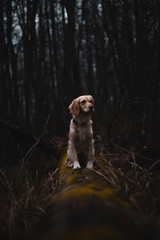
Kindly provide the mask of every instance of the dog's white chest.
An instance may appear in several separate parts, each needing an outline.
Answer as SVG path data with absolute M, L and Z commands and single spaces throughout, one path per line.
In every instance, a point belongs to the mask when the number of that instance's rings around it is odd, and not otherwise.
M 93 135 L 93 131 L 91 126 L 89 126 L 85 128 L 83 127 L 79 127 L 78 131 L 79 143 L 83 142 L 88 143 L 86 142 L 87 140 L 87 139 L 91 138 Z

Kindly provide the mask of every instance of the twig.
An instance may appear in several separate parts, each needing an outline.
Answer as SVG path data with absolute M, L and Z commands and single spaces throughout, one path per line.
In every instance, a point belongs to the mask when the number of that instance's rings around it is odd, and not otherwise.
M 19 139 L 24 141 L 28 144 L 33 145 L 37 143 L 38 137 L 33 134 L 34 133 L 29 132 L 24 129 L 10 123 L 4 120 L 0 119 L 0 125 L 1 125 L 5 128 L 9 129 L 17 138 L 19 141 Z M 49 142 L 43 141 L 43 139 L 40 140 L 42 141 L 39 141 L 38 147 L 43 150 L 45 149 L 46 150 L 51 153 L 51 154 L 57 158 L 57 146 L 55 145 L 50 141 Z
M 152 170 L 156 165 L 160 163 L 160 160 L 158 160 L 152 164 L 150 168 Z
M 55 170 L 55 171 L 52 172 L 49 176 L 49 177 L 45 183 L 43 184 L 43 188 L 45 188 L 48 183 L 52 180 L 53 180 L 53 176 L 56 175 L 59 169 L 58 166 Z
M 118 145 L 119 144 L 116 144 L 111 141 L 111 144 L 115 147 L 116 147 L 122 151 L 123 151 L 132 155 L 132 151 L 128 150 L 123 147 Z M 147 160 L 153 161 L 153 159 L 148 157 L 146 157 L 138 153 L 134 153 L 136 157 L 137 156 Z
M 45 125 L 41 134 L 37 141 L 37 143 L 36 141 L 34 145 L 33 143 L 33 145 L 25 155 L 23 159 L 22 160 L 23 164 L 28 157 L 28 161 L 29 159 L 32 155 L 36 149 L 42 138 L 46 130 L 49 120 L 51 116 L 52 115 L 48 115 Z
M 14 194 L 12 189 L 5 175 L 2 170 L 3 169 L 0 169 L 0 173 L 2 177 L 2 178 L 1 177 L 0 180 L 2 181 L 3 184 L 4 182 L 5 186 L 7 186 L 8 189 L 11 195 L 11 197 L 14 203 L 15 206 L 16 204 L 16 202 Z M 3 181 L 2 180 L 2 179 L 3 177 Z

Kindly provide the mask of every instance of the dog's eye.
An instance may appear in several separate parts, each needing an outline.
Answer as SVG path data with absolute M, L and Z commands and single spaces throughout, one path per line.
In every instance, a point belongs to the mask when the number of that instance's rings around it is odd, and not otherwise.
M 91 101 L 90 99 L 90 103 L 93 103 L 92 99 Z
M 84 104 L 86 103 L 86 100 L 82 100 L 81 103 Z

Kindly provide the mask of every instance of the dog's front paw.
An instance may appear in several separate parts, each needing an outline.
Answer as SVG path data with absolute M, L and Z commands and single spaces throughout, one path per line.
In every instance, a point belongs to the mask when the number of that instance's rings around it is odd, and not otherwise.
M 66 166 L 66 167 L 71 168 L 73 167 L 73 161 L 72 161 L 68 158 L 67 157 Z
M 87 164 L 87 168 L 90 169 L 94 168 L 93 167 L 93 162 L 89 161 Z
M 73 169 L 77 169 L 81 168 L 81 167 L 78 161 L 76 161 L 75 163 L 74 161 L 73 168 Z

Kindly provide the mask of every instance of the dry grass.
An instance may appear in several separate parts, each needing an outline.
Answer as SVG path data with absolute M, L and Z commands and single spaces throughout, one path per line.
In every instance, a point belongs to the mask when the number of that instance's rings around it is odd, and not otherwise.
M 51 172 L 45 172 L 44 167 L 42 175 L 42 169 L 34 171 L 24 164 L 20 164 L 14 167 L 4 169 L 0 169 L 0 186 L 1 184 L 0 193 L 1 198 L 0 201 L 1 214 L 0 219 L 0 224 L 1 240 L 4 237 L 11 237 L 16 236 L 20 234 L 25 231 L 28 231 L 35 222 L 40 218 L 41 214 L 45 212 L 45 209 L 49 201 L 53 195 L 56 188 L 56 177 L 58 168 Z
M 143 156 L 140 156 L 136 151 L 131 148 L 131 150 L 127 150 L 121 147 L 116 145 L 116 148 L 114 148 L 114 154 L 108 152 L 102 154 L 100 159 L 99 154 L 96 158 L 96 164 L 97 168 L 93 171 L 95 171 L 102 176 L 103 176 L 108 185 L 115 189 L 120 195 L 123 199 L 127 200 L 132 203 L 134 210 L 145 215 L 147 215 L 153 219 L 158 222 L 160 219 L 160 190 L 159 186 L 160 182 L 160 172 L 156 166 L 158 165 L 159 161 L 158 161 L 153 164 L 147 165 L 147 168 L 143 163 Z

